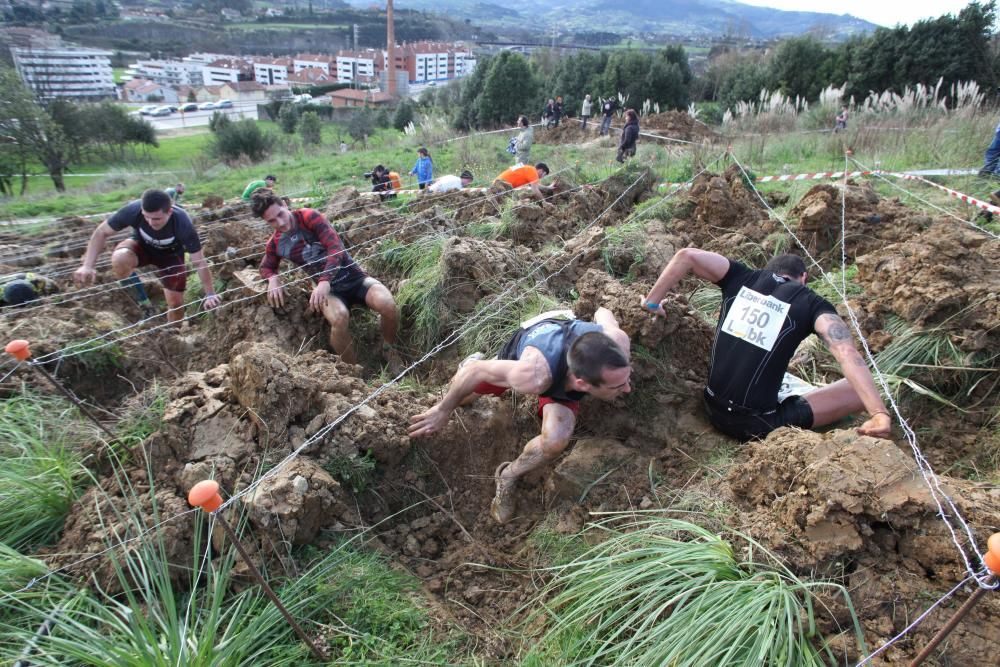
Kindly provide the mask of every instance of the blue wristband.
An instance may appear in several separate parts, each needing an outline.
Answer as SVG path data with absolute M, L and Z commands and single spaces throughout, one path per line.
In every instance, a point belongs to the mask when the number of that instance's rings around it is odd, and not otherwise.
M 646 306 L 647 306 L 648 309 L 655 310 L 659 308 L 660 308 L 660 304 L 656 302 L 647 302 Z

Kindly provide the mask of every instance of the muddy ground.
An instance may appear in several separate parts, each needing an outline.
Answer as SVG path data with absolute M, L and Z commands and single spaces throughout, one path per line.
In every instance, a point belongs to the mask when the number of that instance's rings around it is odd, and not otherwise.
M 438 611 L 479 638 L 484 657 L 500 662 L 513 660 L 520 647 L 498 629 L 537 592 L 538 576 L 531 568 L 545 563 L 539 533 L 573 534 L 586 526 L 592 512 L 663 507 L 704 512 L 706 520 L 749 533 L 801 576 L 841 581 L 851 592 L 870 650 L 882 644 L 964 577 L 964 565 L 899 429 L 889 441 L 858 436 L 848 421 L 823 434 L 781 428 L 764 441 L 742 446 L 715 432 L 703 417 L 700 405 L 713 329 L 686 298 L 699 282 L 686 280 L 667 304 L 667 319 L 652 319 L 635 305 L 676 249 L 693 245 L 757 264 L 790 244 L 785 231 L 733 169 L 698 177 L 690 188 L 632 218 L 634 206 L 656 196 L 652 173 L 633 169 L 593 187 L 570 184 L 552 201 L 530 202 L 514 191 L 460 192 L 424 198 L 402 210 L 390 209 L 347 188 L 323 207 L 363 265 L 376 265 L 386 239 L 408 243 L 432 233 L 446 236 L 441 257 L 440 336 L 456 331 L 480 305 L 519 279 L 588 319 L 599 306 L 610 308 L 633 341 L 634 391 L 613 404 L 585 400 L 571 448 L 559 461 L 522 481 L 516 520 L 498 527 L 488 515 L 496 465 L 514 458 L 540 427 L 533 397 L 484 397 L 457 412 L 442 433 L 418 442 L 405 435 L 409 417 L 434 404 L 462 354 L 455 344 L 411 371 L 418 380 L 391 387 L 344 417 L 384 382 L 376 320 L 357 311 L 353 329 L 361 351 L 361 365 L 342 364 L 328 349 L 322 320 L 304 313 L 309 294 L 303 281 L 289 287 L 287 307 L 273 310 L 262 300 L 256 270 L 266 229 L 239 209 L 218 209 L 199 221 L 227 292 L 228 306 L 175 331 L 159 331 L 121 341 L 103 366 L 85 355 L 66 358 L 56 370 L 74 391 L 113 414 L 157 382 L 169 399 L 161 428 L 131 452 L 128 474 L 140 495 L 154 486 L 160 517 L 186 510 L 185 493 L 199 480 L 213 475 L 232 494 L 248 488 L 259 473 L 304 446 L 300 455 L 242 498 L 233 510 L 248 517 L 247 540 L 270 572 L 295 572 L 295 548 L 369 531 L 369 543 L 422 580 Z M 866 182 L 848 182 L 843 212 L 839 186 L 817 185 L 789 208 L 788 221 L 824 270 L 839 268 L 841 220 L 846 221 L 848 254 L 859 266 L 850 303 L 874 352 L 886 349 L 899 334 L 892 321 L 941 334 L 972 366 L 1000 350 L 1000 245 L 972 229 L 880 197 Z M 980 540 L 1000 529 L 996 374 L 984 374 L 971 385 L 964 371 L 945 369 L 912 376 L 919 381 L 966 392 L 960 412 L 914 392 L 900 393 L 901 406 L 950 494 Z M 5 315 L 9 333 L 36 341 L 36 356 L 137 320 L 137 309 L 118 291 L 91 298 Z M 64 566 L 103 548 L 109 536 L 133 530 L 107 510 L 121 492 L 109 474 L 76 505 L 49 563 Z M 936 665 L 991 664 L 1000 644 L 1000 599 L 991 593 L 951 637 Z M 972 589 L 970 585 L 874 663 L 902 664 L 916 653 Z M 847 630 L 848 611 L 830 600 L 820 631 L 848 661 L 862 656 Z M 94 558 L 70 570 L 108 587 L 118 584 L 106 559 Z M 190 556 L 190 537 L 168 524 L 170 559 L 181 572 Z M 472 235 L 472 223 L 511 220 L 496 239 Z M 426 352 L 414 345 L 415 325 L 404 310 L 403 339 L 411 361 Z M 9 249 L 45 258 L 46 252 L 21 239 L 3 239 Z M 799 367 L 823 368 L 821 353 L 804 349 Z M 408 276 L 387 271 L 377 276 L 397 292 Z M 624 224 L 638 230 L 631 245 L 615 235 Z M 377 464 L 360 485 L 357 474 L 366 458 Z M 153 524 L 152 502 L 134 508 Z M 19 391 L 10 380 L 0 391 Z M 572 133 L 572 121 L 555 132 Z

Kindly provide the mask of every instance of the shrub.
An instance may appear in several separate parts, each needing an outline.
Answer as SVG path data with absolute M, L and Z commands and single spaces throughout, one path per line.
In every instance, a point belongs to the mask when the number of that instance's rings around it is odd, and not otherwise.
M 322 143 L 322 122 L 316 112 L 312 111 L 307 111 L 301 115 L 299 122 L 299 132 L 305 145 L 312 145 L 317 146 Z
M 214 132 L 213 140 L 209 149 L 216 158 L 230 162 L 239 160 L 244 157 L 252 162 L 258 162 L 266 158 L 270 153 L 274 144 L 274 138 L 271 134 L 263 132 L 255 121 L 247 119 L 224 124 Z
M 278 123 L 282 131 L 287 134 L 294 134 L 299 120 L 299 112 L 295 105 L 286 103 L 282 105 L 278 115 Z

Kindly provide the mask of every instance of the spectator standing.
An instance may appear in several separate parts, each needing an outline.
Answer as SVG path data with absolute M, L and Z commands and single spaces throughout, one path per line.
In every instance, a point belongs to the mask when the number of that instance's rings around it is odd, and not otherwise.
M 550 97 L 543 109 L 542 119 L 546 124 L 547 127 L 552 127 L 554 114 L 555 114 L 555 101 Z
M 424 146 L 418 149 L 418 157 L 416 162 L 410 173 L 416 175 L 418 182 L 418 188 L 421 190 L 425 189 L 433 180 L 433 163 L 428 151 Z
M 582 104 L 581 111 L 581 129 L 586 131 L 587 124 L 592 112 L 592 107 L 591 96 L 587 94 Z
M 600 137 L 609 134 L 612 119 L 617 106 L 615 99 L 609 97 L 602 103 L 602 121 L 599 133 Z
M 636 143 L 639 136 L 639 126 L 637 113 L 632 108 L 625 111 L 625 118 L 626 122 L 621 134 L 616 159 L 618 162 L 623 163 L 627 157 L 633 157 L 636 152 Z
M 995 129 L 995 133 L 992 141 L 985 153 L 984 161 L 984 165 L 979 171 L 979 176 L 990 176 L 1000 173 L 1000 122 Z
M 527 117 L 523 115 L 518 118 L 518 124 L 521 129 L 516 139 L 515 146 L 515 159 L 518 164 L 530 164 L 530 152 L 533 141 L 533 129 Z
M 840 112 L 835 119 L 835 123 L 834 132 L 836 133 L 842 130 L 846 130 L 849 112 L 847 106 L 843 106 Z
M 561 96 L 557 96 L 553 108 L 554 125 L 557 126 L 560 124 L 561 118 L 564 112 L 564 107 L 563 100 Z

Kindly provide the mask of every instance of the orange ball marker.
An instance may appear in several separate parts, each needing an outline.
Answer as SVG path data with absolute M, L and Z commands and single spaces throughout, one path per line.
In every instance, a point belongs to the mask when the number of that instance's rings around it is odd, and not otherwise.
M 222 502 L 222 498 L 219 492 L 219 483 L 213 480 L 203 480 L 193 486 L 188 495 L 188 500 L 189 504 L 195 507 L 200 507 L 207 512 L 213 512 L 221 506 Z
M 989 570 L 995 575 L 1000 575 L 1000 533 L 995 533 L 987 540 L 988 550 L 984 556 L 984 563 Z
M 5 352 L 9 354 L 19 361 L 25 361 L 31 357 L 29 346 L 29 341 L 22 339 L 17 339 L 9 342 L 5 347 Z

